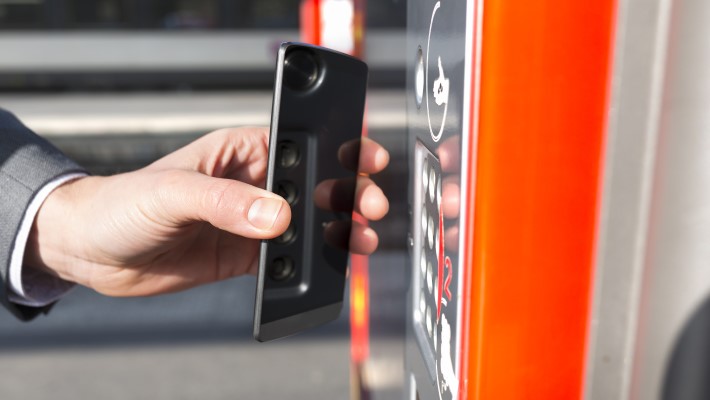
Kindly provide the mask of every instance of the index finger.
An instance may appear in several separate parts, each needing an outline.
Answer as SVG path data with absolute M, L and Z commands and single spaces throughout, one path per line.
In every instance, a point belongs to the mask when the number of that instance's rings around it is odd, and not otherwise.
M 339 147 L 338 152 L 338 158 L 341 164 L 347 169 L 361 173 L 368 174 L 374 174 L 380 172 L 388 165 L 390 158 L 389 152 L 378 143 L 371 139 L 364 137 L 346 142 Z
M 437 151 L 437 155 L 439 156 L 441 167 L 443 172 L 451 173 L 452 172 L 457 172 L 460 167 L 461 139 L 461 135 L 456 135 L 443 141 L 440 145 Z

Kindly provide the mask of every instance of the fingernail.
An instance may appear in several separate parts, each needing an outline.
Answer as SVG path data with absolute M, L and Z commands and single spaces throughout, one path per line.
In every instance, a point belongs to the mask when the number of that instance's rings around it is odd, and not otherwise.
M 276 220 L 283 205 L 283 201 L 277 199 L 267 198 L 260 198 L 253 202 L 248 212 L 248 219 L 251 224 L 257 228 L 266 230 L 272 228 Z

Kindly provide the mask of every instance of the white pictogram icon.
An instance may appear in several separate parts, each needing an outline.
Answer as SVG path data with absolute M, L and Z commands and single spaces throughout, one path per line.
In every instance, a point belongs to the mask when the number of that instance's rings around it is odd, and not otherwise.
M 426 102 L 427 116 L 430 133 L 433 141 L 438 142 L 441 138 L 444 129 L 448 107 L 449 85 L 449 80 L 445 75 L 441 57 L 440 55 L 437 58 L 439 77 L 433 82 L 433 86 L 431 87 L 436 105 L 444 107 L 442 118 L 438 131 L 435 132 L 432 126 L 430 111 L 429 100 L 430 95 L 428 89 L 426 95 Z M 430 47 L 431 41 L 432 29 L 436 13 L 441 6 L 441 2 L 439 0 L 435 5 L 432 13 L 427 42 L 426 60 L 425 69 L 425 87 L 429 89 L 429 54 L 432 52 Z
M 452 398 L 456 399 L 457 397 L 458 385 L 459 383 L 454 370 L 452 360 L 450 355 L 451 353 L 451 347 L 452 337 L 450 325 L 445 315 L 442 315 L 441 326 L 441 358 L 440 362 L 441 370 L 441 374 L 443 378 L 442 388 L 447 389 L 451 392 Z
M 438 57 L 438 63 L 439 77 L 434 81 L 433 88 L 434 97 L 436 104 L 440 106 L 448 103 L 449 89 L 449 79 L 445 77 L 444 71 L 442 65 L 441 57 Z

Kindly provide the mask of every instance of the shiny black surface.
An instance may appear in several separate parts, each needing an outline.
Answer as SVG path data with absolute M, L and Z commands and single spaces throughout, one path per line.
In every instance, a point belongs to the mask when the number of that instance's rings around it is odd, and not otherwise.
M 260 258 L 254 321 L 254 337 L 262 342 L 293 334 L 337 318 L 342 307 L 348 258 L 348 245 L 357 171 L 357 165 L 339 160 L 339 151 L 344 143 L 359 139 L 361 135 L 367 79 L 367 65 L 352 57 L 322 48 L 285 42 L 279 50 L 272 115 L 269 168 L 267 174 L 267 189 L 284 194 L 286 187 L 294 188 L 299 197 L 292 199 L 292 231 L 280 238 L 262 243 Z M 330 203 L 337 208 L 338 212 L 317 208 L 314 202 L 314 191 L 317 185 L 327 179 L 338 180 Z M 284 275 L 282 271 L 284 256 L 293 261 L 293 270 Z

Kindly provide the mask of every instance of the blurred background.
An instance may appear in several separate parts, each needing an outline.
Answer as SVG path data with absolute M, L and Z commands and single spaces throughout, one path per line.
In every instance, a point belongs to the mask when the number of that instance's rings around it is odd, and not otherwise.
M 268 125 L 276 50 L 281 42 L 299 40 L 299 0 L 0 0 L 0 107 L 16 113 L 26 124 L 96 174 L 112 174 L 140 167 L 214 129 L 230 126 Z M 0 398 L 5 399 L 239 399 L 244 398 L 351 399 L 350 343 L 347 305 L 339 321 L 306 333 L 266 345 L 251 340 L 255 279 L 244 277 L 168 296 L 130 299 L 108 298 L 78 287 L 56 306 L 49 316 L 23 324 L 0 312 Z M 405 0 L 373 0 L 366 3 L 365 58 L 371 69 L 368 103 L 369 135 L 389 149 L 392 159 L 389 169 L 375 178 L 390 198 L 391 212 L 383 221 L 372 224 L 381 236 L 380 250 L 370 258 L 370 318 L 370 354 L 363 376 L 375 399 L 402 399 L 406 224 L 407 218 L 406 192 L 398 189 L 407 175 L 405 147 Z

